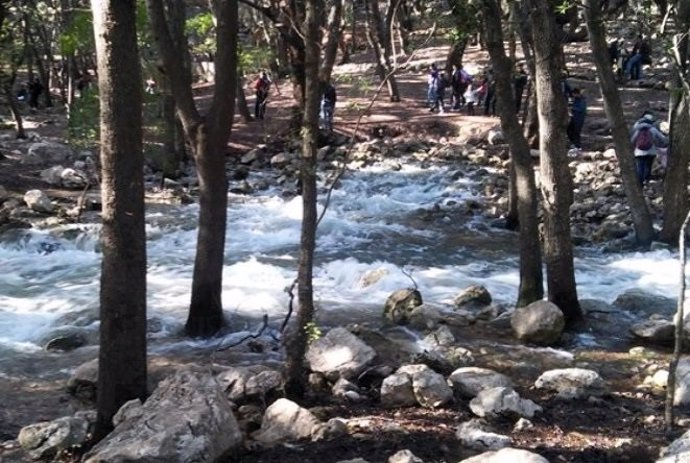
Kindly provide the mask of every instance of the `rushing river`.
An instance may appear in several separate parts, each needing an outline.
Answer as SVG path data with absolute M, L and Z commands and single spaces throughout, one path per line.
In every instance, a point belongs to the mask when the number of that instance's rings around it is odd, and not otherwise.
M 482 201 L 478 185 L 466 176 L 454 176 L 452 167 L 405 167 L 396 172 L 376 166 L 347 173 L 333 194 L 327 213 L 318 230 L 315 276 L 315 298 L 324 323 L 379 316 L 383 303 L 392 291 L 411 285 L 410 273 L 427 302 L 447 303 L 462 289 L 474 283 L 486 286 L 498 303 L 512 304 L 516 297 L 518 281 L 516 234 L 489 227 L 481 216 L 454 215 L 457 205 L 467 201 Z M 10 357 L 40 355 L 42 343 L 62 325 L 80 325 L 97 331 L 96 313 L 99 301 L 100 254 L 98 248 L 98 225 L 74 224 L 46 230 L 17 231 L 5 235 L 0 244 L 0 377 Z M 283 198 L 276 189 L 249 196 L 230 195 L 223 291 L 223 304 L 230 318 L 246 320 L 267 314 L 277 325 L 286 312 L 288 299 L 285 290 L 296 276 L 302 198 Z M 148 257 L 148 312 L 158 328 L 151 335 L 151 350 L 164 349 L 172 343 L 195 345 L 178 337 L 186 317 L 195 249 L 197 205 L 169 206 L 150 206 L 147 215 Z M 677 292 L 677 256 L 667 251 L 607 255 L 593 249 L 577 249 L 576 276 L 580 298 L 599 298 L 610 302 L 626 289 L 637 288 L 673 297 Z M 361 278 L 375 270 L 383 275 L 372 285 L 364 285 Z M 428 221 L 423 216 L 435 206 L 448 214 Z M 247 322 L 244 329 L 254 329 Z

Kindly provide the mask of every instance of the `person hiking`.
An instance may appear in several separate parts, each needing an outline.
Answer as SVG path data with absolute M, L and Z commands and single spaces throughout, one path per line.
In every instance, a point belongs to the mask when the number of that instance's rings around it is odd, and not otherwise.
M 573 148 L 577 150 L 581 150 L 581 133 L 585 120 L 587 109 L 587 102 L 580 88 L 574 88 L 571 93 L 572 95 L 572 99 L 570 105 L 570 118 L 567 130 L 567 134 Z
M 479 104 L 481 100 L 481 84 L 475 80 L 469 86 L 464 95 L 464 99 L 466 103 L 467 113 L 469 115 L 475 115 L 475 105 Z
M 332 126 L 334 111 L 337 99 L 336 87 L 329 81 L 325 84 L 321 102 L 321 110 L 320 114 L 321 124 L 321 128 L 330 132 L 332 131 Z
M 445 105 L 444 101 L 445 97 L 445 90 L 448 84 L 448 80 L 444 72 L 439 72 L 436 81 L 435 100 L 431 108 L 430 107 L 430 112 L 434 112 L 437 108 L 440 115 L 445 113 Z
M 29 83 L 28 87 L 29 95 L 29 105 L 31 109 L 37 109 L 39 104 L 38 100 L 40 96 L 43 92 L 44 88 L 39 79 L 35 79 Z
M 471 81 L 471 75 L 464 70 L 462 64 L 454 67 L 454 70 L 451 78 L 452 94 L 452 99 L 451 104 L 453 110 L 460 110 L 465 103 L 464 100 L 464 95 Z
M 524 64 L 520 63 L 518 66 L 517 70 L 513 77 L 514 93 L 515 100 L 516 104 L 516 114 L 519 114 L 522 105 L 522 101 L 524 90 L 528 82 L 528 75 L 524 68 Z
M 266 72 L 264 70 L 254 83 L 253 87 L 255 91 L 256 98 L 255 103 L 255 117 L 258 119 L 264 119 L 268 94 L 270 89 L 271 81 Z
M 651 179 L 651 173 L 653 164 L 659 148 L 666 146 L 668 143 L 668 138 L 657 128 L 655 115 L 649 111 L 645 111 L 640 119 L 634 123 L 630 140 L 634 147 L 634 153 L 636 164 L 636 171 L 639 184 L 642 186 Z
M 439 72 L 435 63 L 430 66 L 428 73 L 427 80 L 427 103 L 430 108 L 430 112 L 433 112 L 435 106 L 437 102 L 439 77 Z
M 631 54 L 626 63 L 625 74 L 632 80 L 638 80 L 643 77 L 642 70 L 642 65 L 647 64 L 651 64 L 651 48 L 648 42 L 644 38 L 642 34 L 639 34 L 633 46 Z

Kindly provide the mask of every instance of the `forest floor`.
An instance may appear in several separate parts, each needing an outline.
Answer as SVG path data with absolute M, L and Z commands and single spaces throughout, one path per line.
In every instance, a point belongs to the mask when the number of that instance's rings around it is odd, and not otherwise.
M 490 341 L 511 339 L 509 329 L 482 330 L 471 326 L 462 334 L 468 343 L 483 346 L 475 364 L 504 372 L 513 378 L 522 396 L 541 404 L 545 411 L 533 419 L 534 429 L 511 433 L 512 421 L 491 422 L 498 431 L 510 434 L 514 441 L 513 446 L 537 452 L 552 462 L 595 463 L 646 463 L 655 461 L 661 448 L 682 431 L 677 431 L 670 436 L 664 432 L 663 417 L 664 390 L 639 388 L 646 375 L 668 364 L 668 352 L 645 349 L 642 355 L 629 352 L 634 344 L 609 345 L 606 349 L 580 347 L 574 363 L 599 370 L 614 392 L 601 400 L 565 402 L 533 387 L 536 372 L 547 368 L 540 360 L 492 350 Z M 320 407 L 325 418 L 336 416 L 359 419 L 366 424 L 361 431 L 327 442 L 302 442 L 274 448 L 241 452 L 230 461 L 246 463 L 329 463 L 360 457 L 372 463 L 383 463 L 398 450 L 408 449 L 428 463 L 454 463 L 477 452 L 462 447 L 455 435 L 455 426 L 473 417 L 465 402 L 436 410 L 416 408 L 383 410 L 373 401 L 358 406 L 344 405 L 318 396 L 307 405 Z M 360 118 L 361 111 L 367 107 L 376 87 L 376 81 L 367 56 L 355 55 L 352 63 L 337 67 L 334 74 L 339 96 L 334 123 L 335 131 L 352 135 L 358 126 L 358 135 L 367 138 L 382 130 L 387 135 L 402 133 L 409 137 L 462 139 L 499 124 L 497 117 L 469 116 L 463 113 L 430 114 L 426 102 L 426 67 L 433 62 L 443 63 L 447 47 L 430 47 L 419 51 L 410 64 L 414 71 L 401 71 L 398 82 L 403 96 L 400 103 L 388 102 L 385 88 L 370 110 Z M 0 401 L 4 408 L 0 414 L 0 441 L 14 439 L 19 426 L 63 415 L 68 398 L 63 384 L 38 379 L 32 382 L 0 381 Z M 269 143 L 283 133 L 290 117 L 291 91 L 289 81 L 278 81 L 280 92 L 270 95 L 266 120 L 246 122 L 236 115 L 230 146 L 233 155 L 239 155 L 262 143 Z M 0 184 L 17 196 L 34 187 L 49 190 L 52 195 L 74 195 L 80 192 L 51 188 L 39 178 L 40 168 L 22 164 L 12 152 L 0 155 Z M 571 84 L 585 89 L 589 102 L 589 118 L 604 118 L 602 103 L 594 77 L 593 66 L 585 60 L 589 53 L 587 43 L 570 47 L 569 68 L 584 79 L 572 78 Z M 632 123 L 644 109 L 654 109 L 662 121 L 666 114 L 668 92 L 626 86 L 622 92 L 626 117 Z M 27 116 L 27 129 L 45 136 L 64 136 L 64 118 L 58 110 L 40 110 Z M 582 140 L 585 150 L 599 150 L 611 145 L 611 139 L 589 133 L 586 125 Z M 486 65 L 486 55 L 474 45 L 466 53 L 464 62 L 469 69 L 480 69 Z M 4 449 L 0 442 L 0 461 L 11 461 L 8 456 L 15 444 L 7 442 Z M 247 89 L 250 107 L 253 99 Z

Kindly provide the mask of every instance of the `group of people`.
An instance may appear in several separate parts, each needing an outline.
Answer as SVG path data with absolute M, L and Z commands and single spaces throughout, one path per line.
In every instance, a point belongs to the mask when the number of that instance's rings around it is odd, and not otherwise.
M 42 94 L 44 90 L 44 86 L 42 84 L 39 79 L 33 78 L 27 83 L 22 85 L 17 94 L 17 100 L 21 102 L 28 102 L 30 108 L 36 110 L 39 106 L 39 99 Z
M 439 70 L 435 63 L 429 67 L 427 78 L 427 101 L 430 112 L 443 113 L 447 110 L 458 111 L 465 109 L 468 115 L 476 115 L 475 108 L 483 108 L 483 114 L 489 116 L 496 116 L 496 109 L 495 80 L 493 70 L 489 68 L 479 75 L 473 76 L 466 71 L 462 65 L 454 65 L 450 77 L 444 72 Z M 516 102 L 516 112 L 520 111 L 523 93 L 528 81 L 528 76 L 524 69 L 524 65 L 520 63 L 513 78 L 513 86 Z M 448 88 L 452 91 L 448 109 L 445 103 L 445 95 Z
M 323 82 L 322 87 L 320 106 L 319 126 L 321 129 L 331 132 L 333 127 L 333 119 L 337 98 L 337 94 L 336 89 L 332 82 Z M 279 86 L 272 81 L 266 71 L 262 71 L 252 85 L 255 95 L 254 117 L 262 121 L 265 117 L 268 98 L 272 84 L 275 85 L 276 91 L 280 94 Z
M 638 34 L 630 52 L 622 46 L 621 40 L 615 39 L 610 43 L 608 48 L 610 61 L 616 72 L 619 79 L 623 79 L 638 80 L 643 78 L 643 73 L 642 69 L 643 65 L 652 65 L 651 46 L 648 40 L 642 34 Z

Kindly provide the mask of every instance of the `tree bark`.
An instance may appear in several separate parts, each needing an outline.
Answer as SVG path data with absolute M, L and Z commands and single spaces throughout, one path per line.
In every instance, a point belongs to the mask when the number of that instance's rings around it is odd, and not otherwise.
M 169 77 L 179 116 L 187 138 L 190 142 L 199 178 L 199 225 L 193 277 L 190 310 L 185 327 L 187 335 L 207 337 L 214 335 L 224 324 L 221 294 L 227 211 L 227 182 L 225 168 L 225 159 L 227 143 L 231 131 L 234 113 L 236 82 L 238 13 L 236 0 L 213 2 L 217 23 L 216 29 L 215 84 L 211 106 L 205 115 L 201 116 L 197 109 L 193 98 L 189 65 L 188 50 L 182 40 L 174 38 L 167 22 L 162 0 L 147 0 L 150 18 L 165 70 Z M 176 29 L 182 30 L 179 23 L 185 19 L 182 0 L 174 0 L 170 5 L 173 10 L 169 10 Z
M 236 92 L 237 96 L 237 104 L 238 112 L 245 122 L 250 122 L 252 119 L 251 113 L 247 104 L 246 97 L 244 91 L 244 87 L 242 84 L 242 79 L 238 75 Z
M 396 78 L 390 73 L 393 69 L 391 63 L 391 50 L 389 34 L 390 27 L 385 23 L 382 17 L 376 0 L 365 0 L 366 4 L 367 18 L 366 22 L 367 30 L 367 35 L 370 45 L 373 49 L 376 61 L 376 71 L 381 81 L 385 80 L 389 96 L 390 102 L 400 102 L 400 96 Z
M 565 134 L 568 121 L 566 103 L 561 87 L 561 70 L 558 65 L 562 51 L 561 45 L 558 39 L 558 30 L 551 5 L 545 0 L 527 0 L 532 28 L 536 68 L 535 79 L 537 92 L 540 133 L 541 173 L 541 184 L 544 213 L 544 251 L 547 273 L 548 299 L 555 304 L 563 311 L 567 324 L 571 325 L 582 318 L 576 290 L 569 215 L 569 209 L 573 200 L 572 181 L 568 166 L 566 138 Z
M 486 44 L 490 55 L 496 81 L 497 104 L 503 130 L 510 147 L 511 159 L 511 170 L 514 174 L 514 181 L 517 199 L 517 207 L 519 219 L 520 281 L 517 304 L 518 308 L 543 298 L 543 279 L 540 242 L 538 229 L 537 198 L 535 181 L 529 145 L 522 132 L 515 110 L 516 103 L 512 86 L 512 61 L 505 55 L 501 25 L 501 9 L 496 0 L 482 0 Z
M 303 361 L 308 339 L 307 326 L 314 318 L 313 275 L 313 264 L 316 238 L 317 212 L 316 160 L 318 132 L 318 118 L 321 96 L 319 77 L 320 49 L 319 31 L 320 19 L 323 13 L 323 0 L 306 0 L 304 28 L 305 50 L 305 68 L 306 88 L 304 116 L 302 126 L 302 152 L 300 161 L 300 176 L 302 184 L 302 194 L 303 216 L 302 220 L 298 274 L 298 310 L 296 323 L 289 337 L 287 348 L 288 352 L 286 391 L 290 397 L 301 398 L 305 390 L 305 376 Z
M 464 37 L 454 41 L 448 54 L 446 59 L 445 70 L 447 76 L 452 76 L 452 70 L 454 65 L 458 66 L 462 65 L 462 61 L 463 57 L 469 38 L 468 37 Z
M 602 22 L 603 18 L 598 0 L 586 0 L 586 5 L 583 9 L 589 33 L 589 38 L 596 66 L 606 114 L 609 121 L 612 125 L 613 136 L 616 154 L 620 168 L 622 181 L 633 219 L 637 241 L 639 245 L 648 248 L 652 241 L 654 234 L 652 218 L 646 203 L 635 172 L 634 157 L 632 156 L 633 148 L 630 141 L 630 133 L 626 124 L 621 102 L 609 56 L 604 26 Z
M 112 417 L 126 401 L 137 398 L 146 400 L 146 256 L 144 204 L 142 134 L 142 81 L 139 63 L 136 30 L 136 2 L 132 0 L 92 0 L 99 75 L 101 131 L 102 199 L 103 204 L 101 241 L 103 253 L 100 296 L 100 347 L 99 356 L 96 439 L 100 439 L 112 429 Z

